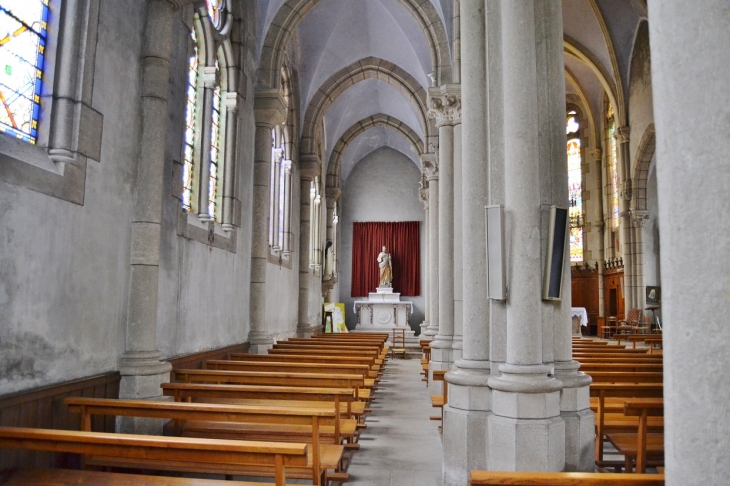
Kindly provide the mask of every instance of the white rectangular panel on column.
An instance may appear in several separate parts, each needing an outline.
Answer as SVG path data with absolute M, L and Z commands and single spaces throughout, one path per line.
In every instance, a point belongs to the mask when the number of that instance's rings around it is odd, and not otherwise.
M 488 286 L 488 298 L 496 300 L 506 300 L 507 296 L 506 279 L 506 268 L 504 242 L 504 205 L 490 205 L 485 207 L 486 218 L 486 222 Z

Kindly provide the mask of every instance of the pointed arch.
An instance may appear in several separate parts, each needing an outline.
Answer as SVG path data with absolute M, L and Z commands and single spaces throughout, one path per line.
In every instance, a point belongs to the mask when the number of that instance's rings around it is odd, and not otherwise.
M 375 127 L 382 126 L 393 130 L 403 135 L 411 144 L 416 153 L 420 156 L 424 151 L 424 143 L 416 132 L 405 123 L 395 117 L 380 113 L 363 119 L 354 124 L 340 137 L 331 154 L 327 170 L 327 188 L 339 187 L 339 183 L 341 163 L 342 158 L 350 143 L 361 134 Z
M 259 85 L 264 88 L 270 88 L 278 86 L 279 69 L 282 55 L 298 25 L 306 16 L 321 0 L 287 0 L 277 12 L 269 26 L 263 43 L 259 65 L 258 80 Z M 448 37 L 443 23 L 434 5 L 429 0 L 398 0 L 414 18 L 421 28 L 428 43 L 432 63 L 438 84 L 451 81 L 451 58 Z
M 315 137 L 317 128 L 322 125 L 322 121 L 327 110 L 340 94 L 350 87 L 366 79 L 379 79 L 395 87 L 412 103 L 417 113 L 427 140 L 430 135 L 435 133 L 435 127 L 432 120 L 427 119 L 427 92 L 415 79 L 404 70 L 394 64 L 375 57 L 368 57 L 352 64 L 340 70 L 323 83 L 308 105 L 304 118 L 301 147 L 302 153 L 315 153 L 316 149 Z
M 633 175 L 636 193 L 633 199 L 635 207 L 631 209 L 642 210 L 646 210 L 647 206 L 646 193 L 649 167 L 655 152 L 656 134 L 653 122 L 646 129 L 639 144 L 634 163 L 634 171 Z

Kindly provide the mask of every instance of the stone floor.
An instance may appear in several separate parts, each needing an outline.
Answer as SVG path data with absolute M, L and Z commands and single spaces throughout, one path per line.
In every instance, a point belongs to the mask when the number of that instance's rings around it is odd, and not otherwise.
M 430 421 L 429 417 L 437 412 L 430 405 L 429 395 L 425 382 L 421 381 L 420 361 L 416 359 L 392 359 L 388 363 L 372 406 L 373 412 L 367 416 L 367 427 L 360 437 L 361 449 L 354 456 L 348 471 L 350 476 L 347 486 L 442 486 L 442 445 L 438 430 L 438 422 Z

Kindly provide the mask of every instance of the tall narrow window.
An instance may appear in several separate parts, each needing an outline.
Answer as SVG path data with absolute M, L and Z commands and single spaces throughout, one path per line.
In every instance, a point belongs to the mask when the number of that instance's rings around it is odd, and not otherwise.
M 28 142 L 35 143 L 37 138 L 46 43 L 47 42 L 48 0 L 2 0 L 0 4 L 0 97 L 3 107 L 0 111 L 0 128 L 3 132 Z
M 217 210 L 218 203 L 219 173 L 221 157 L 220 143 L 221 131 L 221 88 L 219 83 L 214 90 L 212 100 L 211 125 L 211 142 L 209 186 L 209 192 L 208 213 L 214 221 L 218 221 Z M 220 71 L 218 60 L 216 60 L 215 67 L 218 75 Z M 219 79 L 219 75 L 215 76 Z
M 579 262 L 583 261 L 582 181 L 582 173 L 581 166 L 582 162 L 581 149 L 581 142 L 579 134 L 580 125 L 577 120 L 577 112 L 570 110 L 567 117 L 566 130 L 568 139 L 567 144 L 568 173 L 569 195 L 570 206 L 569 210 L 570 226 L 570 256 L 571 262 Z
M 198 92 L 199 45 L 195 29 L 192 29 L 191 34 L 194 48 L 193 55 L 190 57 L 188 65 L 187 88 L 186 115 L 186 125 L 184 141 L 184 151 L 183 158 L 184 162 L 183 175 L 183 197 L 182 202 L 183 208 L 190 212 L 193 212 L 195 189 L 195 146 Z

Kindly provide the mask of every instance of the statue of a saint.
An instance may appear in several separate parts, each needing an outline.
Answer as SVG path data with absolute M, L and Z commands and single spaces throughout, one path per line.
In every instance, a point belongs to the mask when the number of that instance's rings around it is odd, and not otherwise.
M 392 261 L 390 253 L 387 252 L 387 247 L 383 245 L 382 250 L 377 257 L 377 261 L 379 265 L 379 287 L 392 287 L 393 272 L 392 271 Z

